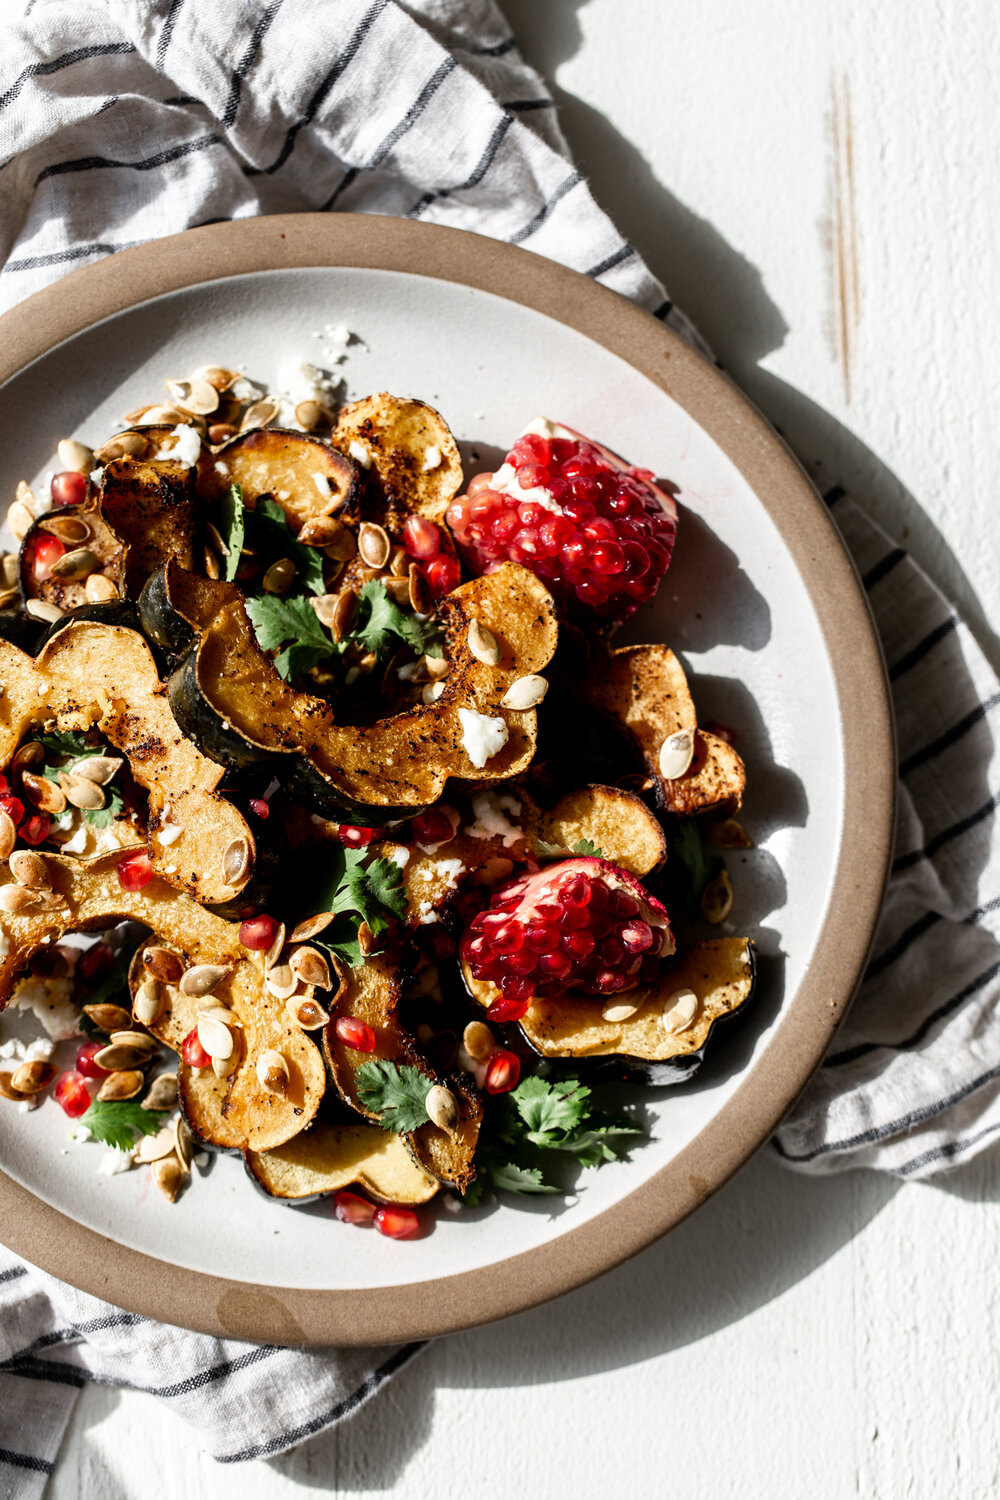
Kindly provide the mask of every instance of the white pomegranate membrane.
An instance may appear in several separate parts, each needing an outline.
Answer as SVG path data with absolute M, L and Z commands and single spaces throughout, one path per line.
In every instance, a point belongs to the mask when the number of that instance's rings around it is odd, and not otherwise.
M 471 922 L 462 940 L 460 953 L 475 979 L 492 981 L 504 997 L 488 1012 L 496 1020 L 519 1019 L 534 998 L 556 998 L 571 991 L 592 995 L 613 995 L 656 980 L 661 958 L 675 951 L 667 911 L 635 878 L 606 860 L 583 856 L 553 864 L 503 884 L 494 891 L 490 905 Z
M 516 440 L 504 463 L 514 474 L 513 493 L 490 485 L 497 475 L 481 474 L 471 481 L 468 494 L 455 499 L 445 517 L 472 572 L 485 573 L 505 560 L 520 563 L 537 573 L 563 604 L 578 612 L 580 606 L 616 621 L 626 619 L 654 594 L 671 558 L 678 517 L 672 497 L 654 483 L 651 471 L 631 467 L 608 450 L 578 434 L 541 419 Z

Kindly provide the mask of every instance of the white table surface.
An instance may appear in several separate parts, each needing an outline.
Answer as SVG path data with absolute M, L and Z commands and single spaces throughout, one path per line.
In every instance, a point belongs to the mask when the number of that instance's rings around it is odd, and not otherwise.
M 565 130 L 599 198 L 713 344 L 729 370 L 823 477 L 847 483 L 959 604 L 996 664 L 1000 664 L 995 457 L 1000 327 L 995 245 L 1000 224 L 998 22 L 990 0 L 956 6 L 837 0 L 783 6 L 767 0 L 510 0 L 506 8 L 526 54 L 552 79 Z M 602 1280 L 536 1312 L 436 1343 L 352 1421 L 281 1460 L 220 1469 L 200 1449 L 197 1435 L 152 1398 L 91 1388 L 83 1392 L 49 1491 L 51 1497 L 277 1500 L 323 1490 L 354 1496 L 601 1497 L 668 1495 L 674 1500 L 988 1497 L 1000 1490 L 995 1391 L 1000 1387 L 996 1323 L 1000 1158 L 996 1151 L 930 1185 L 901 1185 L 864 1173 L 816 1181 L 791 1174 L 765 1153 L 668 1238 Z

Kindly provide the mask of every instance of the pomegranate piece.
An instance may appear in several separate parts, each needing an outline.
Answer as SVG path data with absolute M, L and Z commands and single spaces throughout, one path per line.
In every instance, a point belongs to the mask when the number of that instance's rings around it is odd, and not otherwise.
M 135 892 L 144 888 L 154 878 L 154 871 L 148 852 L 144 850 L 137 850 L 119 859 L 117 867 L 118 880 L 124 890 Z
M 198 1035 L 197 1026 L 187 1034 L 182 1044 L 181 1053 L 183 1061 L 189 1066 L 196 1069 L 203 1069 L 211 1066 L 212 1059 L 200 1042 Z
M 88 1110 L 92 1101 L 85 1077 L 79 1071 L 68 1071 L 62 1073 L 57 1080 L 54 1091 L 54 1097 L 67 1115 L 72 1118 L 79 1118 Z
M 241 923 L 239 931 L 239 940 L 244 947 L 253 951 L 266 951 L 274 940 L 279 924 L 276 919 L 266 914 L 260 914 L 246 919 Z
M 7 792 L 0 793 L 0 807 L 12 820 L 18 827 L 22 822 L 25 815 L 25 808 L 23 802 L 17 797 Z
M 677 527 L 677 508 L 671 496 L 654 482 L 651 472 L 634 467 L 603 446 L 567 428 L 541 418 L 519 437 L 497 473 L 477 476 L 449 508 L 446 517 L 460 551 L 473 571 L 482 574 L 505 559 L 528 567 L 542 579 L 571 614 L 591 609 L 607 621 L 623 621 L 653 596 L 670 561 Z
M 267 819 L 269 815 L 269 805 L 266 800 L 259 798 L 249 798 L 249 807 L 254 814 L 259 818 L 263 820 Z
M 496 1049 L 492 1054 L 486 1067 L 484 1079 L 484 1086 L 487 1092 L 494 1095 L 512 1091 L 518 1084 L 520 1076 L 520 1062 L 515 1054 L 505 1049 Z
M 447 813 L 438 808 L 431 808 L 412 819 L 412 836 L 414 841 L 422 845 L 436 845 L 451 840 L 455 831 L 452 820 Z
M 490 981 L 500 988 L 502 997 L 488 1010 L 488 1018 L 499 1021 L 521 1018 L 533 998 L 554 998 L 571 991 L 594 995 L 611 995 L 655 980 L 661 958 L 675 950 L 666 909 L 634 877 L 604 859 L 582 856 L 548 865 L 502 884 L 494 890 L 489 907 L 473 918 L 462 939 L 459 952 L 476 979 Z
M 114 959 L 114 954 L 112 949 L 107 943 L 99 942 L 86 949 L 80 956 L 77 967 L 77 973 L 84 982 L 90 984 L 107 971 Z
M 86 499 L 88 483 L 86 475 L 72 471 L 66 471 L 53 476 L 50 487 L 53 504 L 57 506 L 79 505 Z
M 24 842 L 32 846 L 36 846 L 44 841 L 48 836 L 51 829 L 52 818 L 47 814 L 37 813 L 28 818 L 22 825 L 20 829 L 20 835 Z
M 376 1212 L 375 1205 L 369 1200 L 360 1195 L 345 1189 L 336 1193 L 333 1200 L 334 1213 L 341 1222 L 357 1225 L 370 1224 Z
M 361 1052 L 369 1053 L 374 1051 L 376 1046 L 375 1032 L 369 1024 L 354 1017 L 341 1016 L 336 1019 L 335 1026 L 336 1036 L 343 1044 Z
M 458 561 L 448 554 L 442 553 L 431 560 L 424 570 L 428 585 L 433 596 L 439 598 L 458 586 L 460 579 L 460 567 Z
M 367 847 L 375 837 L 377 832 L 374 828 L 341 824 L 338 828 L 338 838 L 345 847 L 354 849 Z
M 51 533 L 45 532 L 37 534 L 31 547 L 31 568 L 35 580 L 41 582 L 50 578 L 53 566 L 66 554 L 66 548 L 60 539 Z
M 79 1048 L 77 1053 L 76 1062 L 77 1072 L 87 1079 L 102 1079 L 108 1076 L 108 1071 L 95 1063 L 94 1058 L 108 1044 L 101 1042 L 91 1042 Z
M 419 1229 L 420 1222 L 415 1210 L 397 1205 L 386 1205 L 374 1210 L 373 1221 L 376 1229 L 382 1234 L 392 1238 L 400 1239 L 413 1236 Z
M 420 561 L 428 561 L 437 556 L 441 549 L 441 533 L 436 525 L 424 517 L 417 515 L 410 515 L 403 526 L 403 544 L 408 555 Z

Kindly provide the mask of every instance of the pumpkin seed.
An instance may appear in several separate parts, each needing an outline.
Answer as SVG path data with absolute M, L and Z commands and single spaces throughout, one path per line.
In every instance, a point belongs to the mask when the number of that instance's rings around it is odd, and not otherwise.
M 324 415 L 324 409 L 320 403 L 314 400 L 305 400 L 296 405 L 294 411 L 295 421 L 307 431 L 311 431 L 320 425 Z
M 96 1054 L 94 1060 L 97 1065 L 110 1073 L 125 1072 L 141 1067 L 148 1061 L 149 1049 L 128 1044 L 109 1044 Z
M 6 520 L 7 524 L 14 537 L 21 542 L 34 522 L 33 513 L 23 501 L 16 500 L 8 508 Z
M 58 515 L 42 518 L 38 523 L 40 528 L 56 536 L 66 545 L 72 547 L 79 547 L 91 537 L 91 527 L 77 516 Z
M 265 973 L 276 963 L 285 943 L 286 935 L 285 923 L 280 923 L 270 946 L 264 956 L 264 965 Z
M 175 1155 L 171 1154 L 152 1163 L 150 1170 L 153 1182 L 169 1203 L 175 1203 L 183 1184 L 185 1174 Z
M 87 577 L 101 566 L 100 558 L 90 548 L 82 547 L 66 553 L 51 566 L 51 574 L 61 580 L 77 580 Z
M 500 646 L 492 632 L 477 619 L 473 619 L 469 624 L 467 637 L 469 649 L 473 656 L 484 665 L 494 666 L 498 664 L 501 658 Z
M 138 417 L 128 413 L 126 419 L 133 422 L 136 426 L 143 427 L 166 425 L 172 427 L 183 424 L 185 420 L 185 413 L 173 406 L 163 405 L 155 405 L 146 408 Z
M 289 963 L 276 963 L 267 972 L 265 978 L 265 986 L 269 993 L 281 1000 L 285 1000 L 291 997 L 298 987 L 299 981 L 298 977 L 293 971 Z
M 101 573 L 96 572 L 88 576 L 84 585 L 86 600 L 93 603 L 106 602 L 120 598 L 119 591 L 115 584 Z
M 31 850 L 21 849 L 12 853 L 9 858 L 9 868 L 16 882 L 22 886 L 36 888 L 50 888 L 52 883 L 49 867 L 43 857 Z
M 472 1021 L 465 1027 L 462 1040 L 466 1051 L 474 1061 L 485 1063 L 495 1050 L 495 1040 L 492 1030 L 486 1023 L 478 1021 Z
M 20 599 L 20 590 L 17 586 L 4 589 L 0 589 L 0 610 L 6 610 L 17 605 Z
M 357 549 L 357 543 L 354 533 L 345 526 L 342 534 L 337 536 L 332 542 L 323 545 L 327 555 L 333 560 L 344 562 L 349 561 L 355 556 Z
M 409 603 L 409 582 L 407 578 L 391 577 L 384 579 L 384 586 L 387 593 L 398 606 L 403 607 Z
M 701 912 L 704 919 L 713 925 L 717 925 L 725 920 L 730 913 L 733 904 L 734 892 L 731 879 L 727 871 L 723 870 L 707 885 L 702 893 L 700 904 Z
M 318 596 L 312 596 L 309 601 L 321 624 L 328 628 L 332 627 L 334 619 L 340 600 L 340 596 L 336 594 L 326 594 Z
M 147 455 L 150 445 L 150 441 L 144 434 L 137 432 L 125 432 L 112 440 L 112 444 L 117 446 L 121 451 L 117 456 L 126 456 L 138 459 Z M 95 456 L 103 457 L 107 451 L 106 447 Z
M 37 904 L 37 893 L 19 885 L 13 884 L 0 887 L 0 910 L 9 914 L 15 914 Z
M 39 599 L 29 599 L 25 606 L 27 614 L 31 617 L 48 624 L 52 624 L 64 617 L 64 611 L 53 603 Z
M 424 615 L 431 613 L 432 601 L 429 585 L 422 569 L 415 563 L 410 565 L 408 573 L 408 593 L 410 605 L 416 613 Z
M 227 976 L 229 969 L 223 966 L 207 963 L 189 967 L 180 979 L 179 988 L 185 995 L 199 997 L 210 993 Z
M 659 753 L 658 761 L 660 773 L 665 780 L 674 780 L 684 775 L 690 767 L 694 753 L 694 730 L 682 729 L 670 735 L 663 741 Z
M 677 1035 L 689 1027 L 694 1019 L 698 1009 L 698 997 L 691 989 L 682 989 L 671 996 L 668 1005 L 661 1016 L 661 1025 L 668 1035 Z
M 58 1070 L 54 1064 L 48 1061 L 32 1060 L 21 1064 L 14 1072 L 11 1078 L 11 1088 L 23 1095 L 31 1095 L 41 1092 L 50 1085 L 56 1076 Z
M 228 390 L 240 377 L 238 373 L 217 365 L 207 365 L 195 371 L 192 380 L 206 381 L 220 394 Z
M 620 1023 L 629 1019 L 637 1013 L 647 998 L 647 993 L 643 991 L 641 995 L 631 998 L 611 997 L 602 1004 L 602 1016 L 605 1021 L 612 1024 Z
M 294 562 L 289 558 L 281 558 L 272 564 L 263 575 L 262 586 L 266 593 L 280 595 L 287 593 L 294 583 L 296 575 L 296 568 Z
M 278 416 L 280 409 L 280 403 L 270 398 L 266 398 L 255 402 L 244 411 L 240 424 L 240 431 L 244 432 L 254 429 L 265 427 Z
M 219 403 L 219 392 L 209 381 L 196 377 L 189 380 L 167 380 L 165 384 L 168 394 L 181 410 L 194 415 L 203 416 L 208 415 L 217 410 Z
M 215 1076 L 221 1079 L 228 1078 L 238 1067 L 240 1060 L 240 1054 L 234 1049 L 233 1055 L 225 1059 L 213 1058 L 211 1065 Z
M 346 529 L 343 522 L 333 517 L 318 517 L 310 520 L 305 523 L 298 534 L 297 540 L 302 544 L 318 547 L 331 547 L 344 535 Z
M 142 1137 L 133 1151 L 133 1159 L 137 1164 L 150 1165 L 169 1156 L 175 1150 L 175 1137 L 173 1129 L 165 1127 L 154 1135 Z M 144 1099 L 142 1107 L 148 1107 Z
M 217 553 L 222 557 L 228 557 L 230 553 L 230 549 L 222 537 L 217 527 L 210 521 L 205 521 L 205 530 L 210 542 Z
M 438 681 L 446 677 L 450 670 L 450 662 L 445 658 L 437 658 L 424 655 L 421 659 L 421 666 L 431 681 Z
M 358 596 L 353 589 L 347 589 L 339 595 L 333 613 L 330 628 L 335 641 L 340 642 L 349 633 L 357 614 L 358 604 Z
M 252 869 L 253 859 L 249 841 L 245 838 L 238 838 L 229 844 L 224 853 L 222 863 L 222 872 L 225 883 L 232 887 L 239 887 L 246 883 Z
M 126 1046 L 150 1054 L 157 1049 L 159 1044 L 156 1039 L 144 1032 L 138 1031 L 129 1025 L 129 1029 L 115 1030 L 110 1034 L 110 1045 L 115 1046 Z
M 178 1099 L 178 1083 L 176 1074 L 165 1073 L 157 1077 L 153 1082 L 142 1101 L 142 1107 L 148 1110 L 159 1112 L 169 1110 L 176 1106 Z
M 322 912 L 300 922 L 293 930 L 290 936 L 290 942 L 304 942 L 316 936 L 327 928 L 334 919 L 334 912 Z
M 315 999 L 307 998 L 298 1000 L 294 998 L 290 1001 L 289 1009 L 297 1025 L 304 1031 L 311 1031 L 320 1029 L 328 1023 L 330 1018 L 329 1013 Z
M 59 772 L 59 784 L 70 804 L 83 810 L 100 810 L 106 806 L 106 796 L 102 788 L 87 778 L 75 772 Z
M 361 953 L 366 956 L 371 952 L 374 946 L 375 940 L 372 930 L 367 922 L 363 921 L 360 925 L 357 932 L 357 939 Z
M 162 946 L 149 946 L 144 949 L 142 957 L 143 966 L 156 979 L 166 983 L 175 983 L 180 979 L 184 969 L 183 962 L 179 955 Z
M 234 1048 L 233 1034 L 229 1027 L 216 1017 L 211 1015 L 201 1015 L 197 1025 L 198 1039 L 205 1051 L 213 1059 L 217 1058 L 224 1061 L 232 1056 Z
M 163 1008 L 163 995 L 159 982 L 154 979 L 147 979 L 139 985 L 133 1003 L 133 1013 L 136 1020 L 143 1025 L 152 1025 L 158 1018 Z
M 194 1146 L 192 1134 L 183 1118 L 179 1118 L 174 1123 L 173 1132 L 176 1154 L 182 1169 L 185 1173 L 190 1173 L 194 1152 Z
M 389 571 L 392 576 L 398 578 L 408 578 L 411 563 L 405 550 L 402 546 L 393 546 L 389 561 Z
M 707 831 L 707 841 L 716 847 L 735 849 L 748 849 L 753 847 L 753 842 L 741 824 L 735 818 L 729 818 L 720 822 L 716 822 L 709 825 Z
M 0 1096 L 14 1102 L 23 1102 L 26 1096 L 14 1089 L 12 1083 L 13 1073 L 10 1071 L 4 1071 L 0 1073 Z
M 505 694 L 501 701 L 501 706 L 512 710 L 521 711 L 529 710 L 537 706 L 543 701 L 548 689 L 548 682 L 543 676 L 531 674 L 515 680 Z
M 434 704 L 442 695 L 445 689 L 445 684 L 443 680 L 438 680 L 427 684 L 423 689 L 421 695 L 422 702 L 426 705 Z
M 5 589 L 16 588 L 18 584 L 19 568 L 19 562 L 17 554 L 4 554 L 0 563 L 0 579 Z
M 459 1122 L 459 1113 L 457 1101 L 453 1093 L 445 1085 L 435 1084 L 430 1088 L 425 1101 L 425 1107 L 429 1118 L 432 1123 L 449 1134 L 453 1133 Z
M 197 1005 L 197 1011 L 199 1018 L 204 1016 L 213 1018 L 232 1028 L 238 1024 L 234 1011 L 224 1002 L 218 999 L 213 994 L 199 998 Z
M 290 1076 L 287 1062 L 280 1052 L 272 1050 L 264 1050 L 258 1059 L 256 1065 L 256 1073 L 261 1086 L 268 1092 L 280 1095 L 286 1094 Z
M 16 774 L 21 774 L 25 771 L 42 764 L 44 760 L 44 748 L 38 740 L 30 740 L 21 745 L 13 758 L 12 768 Z
M 290 959 L 290 969 L 304 984 L 328 991 L 332 988 L 330 967 L 326 959 L 316 948 L 305 946 L 295 950 Z
M 114 1071 L 103 1082 L 98 1092 L 98 1098 L 104 1102 L 121 1102 L 135 1097 L 145 1086 L 145 1074 L 137 1068 Z
M 58 459 L 64 470 L 66 470 L 89 475 L 94 466 L 94 451 L 72 438 L 68 438 L 59 441 L 57 448 Z
M 213 581 L 217 581 L 221 575 L 219 560 L 212 548 L 206 545 L 203 549 L 203 560 L 206 576 Z
M 214 447 L 219 447 L 237 435 L 238 428 L 230 423 L 216 423 L 208 426 L 207 433 L 209 444 Z
M 123 758 L 103 755 L 92 755 L 78 762 L 73 769 L 73 774 L 101 786 L 108 785 L 124 764 Z
M 121 1007 L 107 1003 L 100 1003 L 92 1005 L 84 1006 L 82 1011 L 93 1023 L 98 1029 L 109 1033 L 115 1030 L 129 1027 L 131 1020 L 129 1013 Z
M 0 809 L 0 861 L 8 859 L 16 842 L 17 828 L 7 812 Z
M 382 526 L 372 522 L 363 522 L 359 530 L 357 546 L 359 555 L 364 563 L 371 567 L 378 569 L 384 567 L 389 557 L 392 545 L 388 534 Z

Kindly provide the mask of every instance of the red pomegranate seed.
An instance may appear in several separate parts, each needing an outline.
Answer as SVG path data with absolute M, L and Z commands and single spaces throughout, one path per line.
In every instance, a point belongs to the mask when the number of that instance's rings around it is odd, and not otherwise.
M 25 808 L 23 802 L 15 796 L 7 792 L 0 794 L 0 807 L 12 820 L 18 826 L 22 823 L 25 813 Z
M 7 793 L 10 789 L 9 782 L 6 776 L 0 774 L 0 793 Z
M 370 1224 L 376 1211 L 375 1206 L 370 1200 L 348 1190 L 341 1190 L 335 1194 L 333 1201 L 334 1212 L 339 1221 L 354 1225 Z
M 412 822 L 412 833 L 415 842 L 422 844 L 438 844 L 451 840 L 454 830 L 451 818 L 439 808 L 432 808 L 414 818 Z
M 410 515 L 403 526 L 403 541 L 407 554 L 417 559 L 426 561 L 435 557 L 440 552 L 441 536 L 440 531 L 434 523 L 419 515 Z
M 367 847 L 376 836 L 377 832 L 374 828 L 342 824 L 338 827 L 338 838 L 345 847 L 352 848 L 360 848 Z
M 443 553 L 432 559 L 425 569 L 428 584 L 433 595 L 439 597 L 449 592 L 457 586 L 460 580 L 460 569 L 457 560 L 449 555 Z
M 276 919 L 266 914 L 258 914 L 242 921 L 239 931 L 239 940 L 244 947 L 253 951 L 266 951 L 271 945 L 277 932 L 279 924 Z
M 71 1118 L 78 1118 L 85 1114 L 92 1102 L 91 1095 L 87 1087 L 86 1079 L 77 1071 L 66 1071 L 59 1076 L 54 1089 L 54 1097 L 67 1115 Z
M 374 1210 L 373 1221 L 376 1229 L 383 1235 L 396 1239 L 412 1237 L 419 1229 L 420 1219 L 414 1210 L 397 1205 L 386 1205 Z
M 107 971 L 114 959 L 114 952 L 107 943 L 99 942 L 89 947 L 81 954 L 77 966 L 77 975 L 87 983 L 93 983 L 99 976 Z
M 487 1009 L 487 1019 L 500 1023 L 520 1020 L 530 1008 L 534 987 L 529 981 L 508 980 L 503 994 Z M 512 992 L 518 986 L 522 989 L 527 988 L 528 993 L 520 997 L 515 996 Z
M 269 805 L 266 800 L 259 798 L 249 798 L 249 806 L 252 812 L 259 818 L 263 820 L 267 819 L 269 815 Z
M 138 850 L 119 859 L 117 867 L 118 881 L 125 891 L 138 892 L 151 882 L 155 873 L 147 850 Z
M 338 1039 L 345 1045 L 357 1051 L 368 1053 L 373 1052 L 376 1046 L 375 1032 L 369 1024 L 355 1017 L 338 1016 L 335 1023 L 335 1032 Z
M 45 581 L 50 577 L 53 565 L 65 555 L 66 549 L 63 543 L 55 535 L 45 532 L 37 535 L 32 544 L 30 555 L 33 575 L 36 581 Z
M 493 473 L 485 472 L 474 477 L 470 482 L 468 486 L 468 495 L 472 496 L 476 494 L 481 490 L 489 488 L 493 479 Z
M 194 1027 L 187 1035 L 182 1043 L 181 1054 L 183 1061 L 190 1067 L 200 1070 L 211 1067 L 212 1059 L 199 1040 L 197 1027 Z
M 25 843 L 35 846 L 43 842 L 48 837 L 52 822 L 50 815 L 39 813 L 31 816 L 23 823 L 20 829 L 20 834 Z
M 516 1087 L 520 1076 L 520 1063 L 516 1055 L 505 1049 L 497 1049 L 491 1056 L 487 1065 L 484 1081 L 484 1086 L 489 1094 L 498 1094 L 509 1092 Z
M 96 1054 L 103 1050 L 105 1043 L 99 1042 L 91 1042 L 79 1048 L 77 1052 L 76 1063 L 77 1071 L 86 1078 L 95 1079 L 102 1079 L 108 1075 L 108 1070 L 97 1065 L 94 1060 Z
M 88 482 L 86 475 L 72 471 L 66 471 L 53 476 L 50 487 L 52 500 L 55 506 L 67 506 L 80 504 L 86 499 Z

